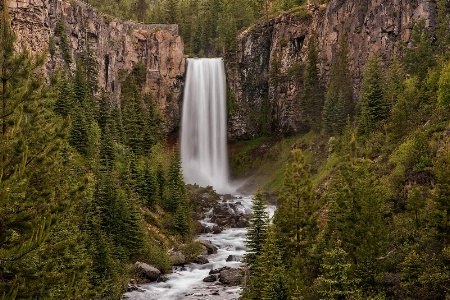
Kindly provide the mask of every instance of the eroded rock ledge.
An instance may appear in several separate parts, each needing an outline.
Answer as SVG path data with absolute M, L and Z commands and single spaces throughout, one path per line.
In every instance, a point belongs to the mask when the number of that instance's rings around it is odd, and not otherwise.
M 289 134 L 302 132 L 305 128 L 299 104 L 302 87 L 299 80 L 294 75 L 296 65 L 306 62 L 308 45 L 312 38 L 316 39 L 320 51 L 319 56 L 322 81 L 325 86 L 330 75 L 331 64 L 335 61 L 338 44 L 344 33 L 348 36 L 349 55 L 354 81 L 355 98 L 357 98 L 364 68 L 370 53 L 378 53 L 384 62 L 387 62 L 395 51 L 400 51 L 399 42 L 409 43 L 413 22 L 417 20 L 425 20 L 427 27 L 434 27 L 436 20 L 436 3 L 431 0 L 331 0 L 327 7 L 311 6 L 307 9 L 281 15 L 264 23 L 259 24 L 240 34 L 238 38 L 238 49 L 235 57 L 227 59 L 227 74 L 229 86 L 235 101 L 229 120 L 229 139 L 252 138 L 260 132 L 261 112 L 264 112 L 264 100 L 271 104 L 273 122 L 271 130 L 280 133 Z M 275 82 L 270 75 L 276 68 L 281 79 Z
M 157 100 L 166 119 L 167 132 L 179 126 L 182 82 L 185 70 L 184 45 L 178 33 L 178 25 L 156 24 L 147 25 L 129 21 L 123 22 L 117 19 L 102 14 L 83 2 L 76 0 L 9 0 L 13 28 L 18 36 L 17 47 L 26 47 L 33 53 L 41 53 L 48 50 L 51 38 L 55 39 L 57 45 L 60 41 L 55 34 L 57 22 L 62 19 L 65 25 L 71 54 L 73 59 L 70 68 L 74 71 L 76 58 L 86 51 L 87 44 L 97 65 L 99 88 L 111 94 L 111 100 L 118 102 L 120 98 L 120 81 L 119 74 L 123 71 L 128 73 L 140 62 L 146 66 L 146 78 L 144 86 L 144 92 L 151 92 Z M 61 51 L 56 46 L 56 52 L 52 55 L 48 51 L 45 68 L 48 75 L 64 63 Z

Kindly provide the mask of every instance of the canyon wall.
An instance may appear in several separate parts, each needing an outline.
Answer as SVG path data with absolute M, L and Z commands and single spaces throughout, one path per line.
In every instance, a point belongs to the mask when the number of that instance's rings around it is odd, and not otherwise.
M 340 39 L 347 35 L 349 52 L 350 68 L 352 70 L 355 99 L 357 99 L 365 64 L 371 54 L 379 54 L 384 64 L 388 63 L 393 53 L 399 50 L 402 42 L 407 45 L 410 39 L 413 22 L 419 20 L 425 20 L 426 26 L 433 29 L 436 21 L 436 3 L 431 0 L 331 0 L 327 6 L 311 6 L 286 14 L 281 15 L 266 22 L 256 25 L 240 34 L 238 38 L 238 49 L 235 57 L 227 59 L 228 82 L 230 90 L 229 139 L 251 138 L 259 134 L 263 128 L 269 126 L 272 133 L 292 134 L 301 132 L 306 129 L 300 108 L 302 86 L 300 73 L 306 61 L 308 44 L 314 38 L 319 48 L 319 68 L 321 73 L 322 83 L 326 86 L 330 73 L 331 66 L 336 59 L 336 53 Z
M 151 92 L 157 101 L 166 120 L 166 130 L 171 131 L 177 128 L 180 120 L 181 94 L 185 69 L 184 46 L 179 34 L 177 25 L 153 24 L 148 25 L 128 21 L 124 22 L 102 14 L 83 2 L 74 0 L 9 0 L 9 8 L 11 16 L 13 29 L 18 36 L 17 47 L 26 47 L 33 53 L 47 53 L 44 73 L 51 74 L 60 66 L 65 64 L 60 46 L 62 42 L 61 37 L 54 33 L 58 23 L 61 19 L 64 23 L 72 61 L 68 67 L 74 72 L 77 58 L 89 51 L 95 62 L 98 75 L 99 91 L 103 90 L 110 94 L 112 101 L 120 102 L 120 75 L 129 73 L 138 63 L 143 63 L 146 68 L 146 78 L 143 92 Z M 56 43 L 55 51 L 48 51 L 52 39 Z

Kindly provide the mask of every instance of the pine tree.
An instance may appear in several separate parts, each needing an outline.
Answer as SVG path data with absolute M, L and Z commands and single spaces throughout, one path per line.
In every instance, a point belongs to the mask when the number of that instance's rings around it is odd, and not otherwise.
M 437 52 L 441 55 L 448 55 L 448 48 L 450 44 L 450 34 L 448 28 L 448 26 L 450 19 L 448 11 L 448 1 L 444 0 L 436 0 L 437 8 L 437 14 L 436 27 L 435 31 L 437 41 L 436 48 Z
M 39 267 L 51 263 L 40 251 L 50 244 L 47 239 L 52 234 L 59 219 L 58 214 L 63 214 L 68 204 L 65 200 L 65 191 L 60 187 L 67 175 L 63 172 L 61 152 L 62 140 L 66 137 L 63 129 L 69 125 L 55 116 L 49 108 L 54 104 L 53 92 L 44 82 L 37 72 L 43 61 L 42 57 L 32 57 L 27 50 L 15 51 L 14 44 L 16 37 L 11 29 L 7 0 L 3 4 L 0 33 L 0 107 L 0 120 L 1 124 L 0 139 L 0 275 L 0 290 L 6 295 L 15 295 L 19 298 L 39 298 L 43 291 L 42 286 L 48 285 L 53 274 L 46 268 L 40 270 Z
M 262 248 L 266 238 L 268 225 L 267 221 L 268 217 L 267 206 L 266 201 L 259 190 L 252 199 L 253 207 L 252 206 L 253 211 L 252 216 L 249 221 L 246 240 L 246 245 L 248 249 L 245 257 L 245 261 L 251 266 L 256 262 L 256 258 L 261 254 Z
M 181 169 L 181 163 L 179 153 L 175 152 L 172 156 L 169 171 L 166 192 L 167 193 L 165 207 L 168 211 L 174 213 L 175 217 L 175 229 L 185 240 L 190 233 L 191 223 L 190 225 L 191 208 Z
M 316 42 L 312 39 L 308 46 L 308 65 L 304 74 L 304 89 L 302 97 L 302 109 L 303 115 L 311 129 L 318 131 L 321 127 L 321 123 L 322 109 L 324 105 L 324 95 L 322 87 L 320 83 L 320 73 L 317 65 L 318 63 L 318 52 Z
M 323 110 L 323 122 L 325 130 L 328 134 L 333 135 L 340 135 L 342 132 L 345 125 L 345 119 L 346 121 L 345 112 L 345 106 L 343 97 L 342 93 L 338 93 L 333 90 L 329 90 L 327 94 Z
M 329 300 L 352 299 L 357 293 L 358 280 L 353 278 L 352 269 L 352 265 L 347 253 L 340 246 L 341 242 L 337 240 L 334 247 L 324 253 L 323 263 L 321 265 L 322 271 L 322 275 L 320 278 L 319 289 L 320 299 Z
M 352 74 L 350 68 L 350 62 L 348 54 L 349 51 L 347 38 L 346 35 L 341 35 L 339 45 L 336 55 L 337 57 L 332 66 L 331 71 L 331 76 L 329 84 L 328 91 L 336 95 L 342 95 L 343 102 L 344 108 L 344 119 L 346 119 L 348 115 L 353 116 L 354 108 L 353 95 L 353 91 Z
M 376 56 L 372 56 L 369 60 L 365 70 L 362 85 L 360 105 L 359 122 L 359 129 L 361 133 L 369 133 L 375 129 L 377 123 L 385 119 L 388 115 L 388 106 L 384 98 L 383 83 L 383 78 L 379 58 Z
M 409 75 L 414 75 L 418 77 L 420 82 L 425 78 L 428 73 L 429 68 L 435 65 L 431 43 L 431 38 L 430 34 L 425 26 L 425 21 L 418 21 L 413 25 L 413 29 L 411 35 L 410 42 L 410 46 L 404 49 L 405 53 L 404 58 L 405 68 Z
M 269 300 L 276 299 L 287 299 L 288 292 L 287 283 L 282 255 L 274 230 L 274 225 L 267 225 L 267 231 L 266 238 L 261 246 L 260 255 L 256 256 L 254 263 L 251 268 L 249 274 L 247 291 L 246 289 L 243 294 L 244 299 L 265 299 Z
M 293 162 L 287 167 L 281 194 L 279 198 L 280 204 L 274 216 L 274 223 L 277 229 L 280 234 L 280 238 L 286 246 L 286 252 L 285 254 L 292 257 L 292 253 L 301 253 L 306 255 L 307 248 L 312 246 L 312 242 L 315 236 L 317 229 L 316 219 L 313 200 L 313 194 L 311 182 L 310 167 L 306 164 L 304 155 L 298 148 L 292 151 Z
M 443 68 L 441 72 L 438 84 L 438 103 L 443 107 L 449 107 L 450 105 L 450 63 L 449 61 Z

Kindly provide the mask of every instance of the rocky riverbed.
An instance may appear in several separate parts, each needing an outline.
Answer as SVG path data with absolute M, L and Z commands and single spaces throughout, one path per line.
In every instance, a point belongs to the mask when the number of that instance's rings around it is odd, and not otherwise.
M 184 299 L 238 299 L 241 291 L 241 284 L 244 278 L 245 267 L 241 260 L 246 252 L 245 242 L 248 220 L 251 210 L 251 196 L 245 197 L 227 195 L 220 198 L 203 214 L 204 218 L 200 222 L 203 233 L 196 238 L 205 246 L 206 251 L 202 256 L 197 258 L 196 263 L 189 264 L 173 267 L 173 273 L 166 275 L 163 282 L 157 282 L 136 286 L 136 290 L 125 294 L 123 299 L 138 300 L 150 300 L 163 299 L 167 300 Z

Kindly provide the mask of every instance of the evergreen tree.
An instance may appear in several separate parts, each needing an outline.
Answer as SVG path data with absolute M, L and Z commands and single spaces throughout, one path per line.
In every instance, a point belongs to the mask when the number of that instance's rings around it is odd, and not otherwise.
M 280 204 L 277 209 L 274 216 L 274 223 L 277 236 L 277 241 L 282 247 L 280 253 L 285 265 L 289 267 L 289 273 L 293 275 L 291 280 L 300 278 L 302 286 L 302 288 L 311 285 L 316 276 L 316 270 L 311 266 L 315 259 L 312 254 L 312 250 L 314 246 L 316 237 L 318 231 L 316 210 L 313 200 L 313 193 L 311 179 L 310 166 L 305 162 L 305 158 L 301 150 L 295 148 L 292 152 L 293 162 L 287 166 L 283 184 L 280 194 L 279 199 Z
M 328 91 L 336 95 L 342 95 L 344 110 L 343 116 L 345 121 L 348 115 L 353 116 L 354 109 L 353 92 L 352 74 L 349 68 L 350 67 L 349 52 L 347 37 L 346 35 L 341 35 L 339 45 L 336 55 L 336 59 L 333 63 L 331 70 L 331 76 L 329 84 Z
M 347 253 L 340 246 L 341 241 L 337 240 L 334 247 L 326 252 L 325 252 L 322 265 L 321 263 L 322 275 L 320 278 L 319 289 L 320 299 L 329 300 L 349 299 L 356 298 L 358 282 L 358 280 L 353 278 L 352 269 L 351 271 L 352 266 Z
M 449 107 L 450 105 L 450 63 L 449 61 L 443 68 L 441 72 L 438 84 L 438 103 L 443 107 Z
M 448 57 L 448 48 L 450 44 L 450 34 L 448 29 L 448 25 L 450 20 L 449 14 L 448 1 L 444 0 L 436 0 L 437 8 L 437 14 L 436 27 L 435 32 L 437 41 L 436 46 L 437 53 Z
M 364 74 L 361 93 L 359 120 L 359 129 L 361 133 L 369 133 L 374 130 L 375 127 L 378 122 L 384 120 L 388 115 L 388 107 L 384 98 L 383 83 L 383 78 L 379 58 L 376 56 L 372 56 L 368 62 Z
M 302 112 L 310 128 L 317 131 L 320 130 L 321 125 L 322 109 L 324 105 L 324 95 L 322 87 L 320 83 L 320 73 L 317 65 L 318 63 L 318 52 L 315 40 L 311 40 L 308 46 L 308 64 L 304 74 L 304 89 L 302 97 Z
M 48 237 L 55 233 L 56 226 L 60 220 L 59 215 L 64 213 L 68 204 L 65 200 L 66 192 L 61 186 L 67 177 L 62 166 L 61 148 L 65 133 L 63 129 L 68 126 L 55 116 L 49 109 L 54 104 L 53 93 L 38 74 L 38 69 L 43 62 L 42 57 L 33 57 L 25 50 L 17 52 L 14 48 L 16 37 L 12 31 L 8 11 L 8 2 L 4 1 L 0 32 L 0 107 L 0 120 L 1 124 L 0 139 L 0 276 L 0 289 L 4 295 L 15 296 L 19 298 L 38 298 L 46 296 L 45 287 L 50 286 L 51 279 L 57 272 L 61 277 L 64 272 L 50 268 L 51 261 L 40 251 L 49 245 Z
M 418 21 L 413 25 L 413 29 L 411 35 L 410 41 L 410 45 L 404 49 L 405 53 L 404 58 L 405 68 L 409 75 L 414 75 L 418 77 L 420 82 L 425 78 L 427 74 L 429 69 L 435 65 L 431 43 L 431 39 L 430 34 L 425 26 L 425 21 Z
M 245 257 L 245 261 L 251 266 L 256 262 L 256 258 L 260 255 L 262 250 L 262 246 L 265 241 L 267 233 L 268 222 L 267 221 L 268 217 L 267 206 L 266 201 L 259 190 L 252 199 L 253 207 L 252 206 L 253 211 L 251 219 L 250 218 L 247 232 L 246 245 L 248 249 Z
M 323 110 L 323 122 L 326 132 L 331 135 L 339 135 L 341 134 L 345 124 L 345 106 L 343 97 L 342 93 L 337 93 L 333 90 L 329 90 L 327 94 Z

